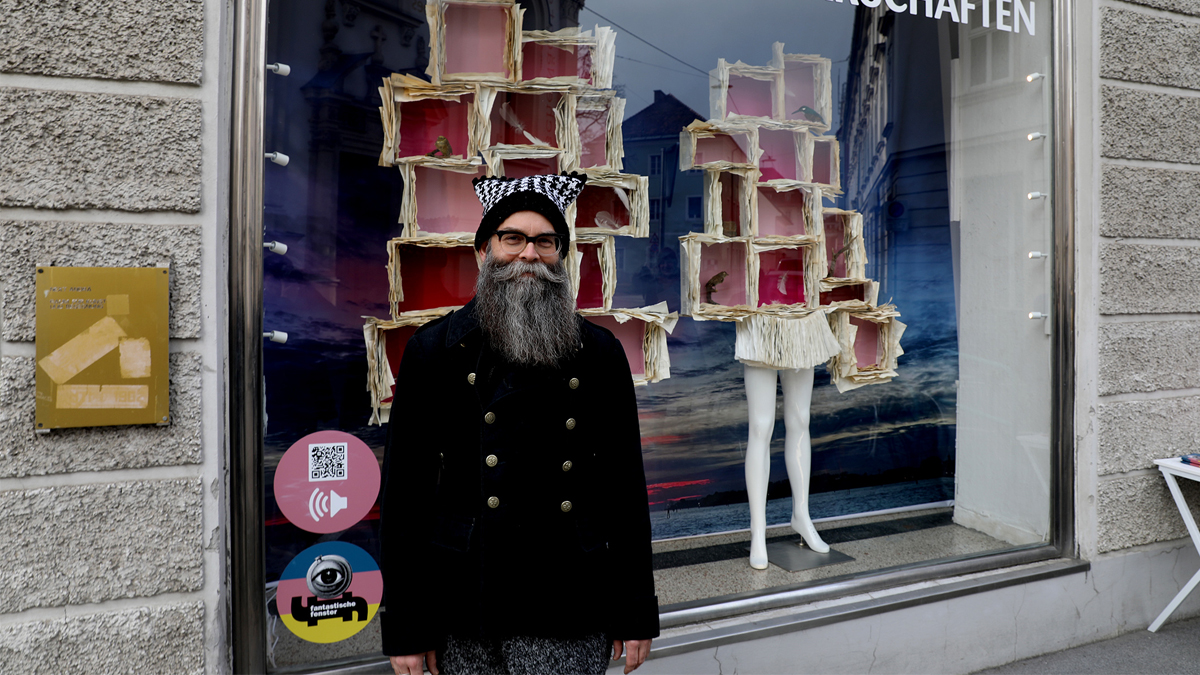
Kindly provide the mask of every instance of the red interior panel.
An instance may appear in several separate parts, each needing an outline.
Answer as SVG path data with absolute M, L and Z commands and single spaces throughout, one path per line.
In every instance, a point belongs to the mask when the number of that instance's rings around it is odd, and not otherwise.
M 561 95 L 557 93 L 537 94 L 528 94 L 512 92 L 498 92 L 494 101 L 490 116 L 491 126 L 491 144 L 528 145 L 545 145 L 549 147 L 558 147 L 554 110 L 560 101 Z M 528 137 L 526 133 L 533 136 L 538 143 Z
M 622 324 L 617 322 L 612 316 L 590 316 L 588 320 L 613 332 L 622 344 L 633 375 L 640 377 L 645 375 L 645 357 L 643 343 L 645 328 L 645 323 L 637 319 L 631 319 Z
M 419 246 L 411 244 L 400 244 L 400 269 L 405 299 L 397 308 L 401 312 L 431 309 L 448 306 L 464 305 L 473 297 L 478 268 L 472 246 L 461 246 L 449 248 Z
M 451 155 L 457 154 L 465 157 L 468 150 L 468 109 L 473 102 L 474 94 L 461 96 L 461 102 L 437 100 L 433 99 L 400 103 L 400 135 L 398 157 L 411 157 L 424 156 L 436 149 L 436 141 L 439 136 L 445 136 L 451 147 Z
M 577 298 L 577 307 L 582 309 L 603 308 L 603 276 L 599 256 L 600 244 L 587 244 L 577 243 L 577 250 L 580 257 L 580 286 Z
M 457 172 L 417 166 L 414 172 L 415 195 L 418 207 L 417 219 L 420 230 L 430 233 L 475 232 L 482 217 L 482 207 L 473 189 L 472 180 L 476 175 L 483 175 L 482 168 L 475 174 Z
M 630 211 L 621 198 L 622 193 L 626 199 L 630 198 L 627 192 L 617 193 L 618 188 L 586 185 L 578 198 L 575 227 L 579 228 L 598 227 L 613 230 L 630 225 Z
M 798 248 L 794 249 L 781 249 L 762 252 L 759 256 L 758 306 L 775 305 L 793 305 L 802 304 L 806 301 L 804 279 L 804 257 L 807 249 Z
M 730 74 L 729 79 L 729 88 L 727 93 L 726 108 L 727 114 L 735 114 L 747 116 L 772 117 L 772 83 L 767 80 L 762 80 Z
M 759 236 L 798 236 L 806 234 L 805 221 L 806 201 L 804 192 L 800 190 L 791 190 L 779 192 L 771 188 L 758 188 L 758 204 L 757 208 Z
M 802 180 L 797 161 L 797 154 L 794 132 L 764 129 L 759 129 L 759 143 L 762 153 L 759 161 L 762 181 L 777 179 L 796 180 Z
M 849 322 L 857 327 L 854 345 L 857 365 L 859 369 L 880 365 L 880 325 L 873 322 L 860 319 L 851 316 Z
M 505 52 L 507 40 L 509 13 L 504 7 L 492 5 L 479 5 L 463 3 L 452 3 L 447 6 L 444 14 L 445 26 L 445 46 L 446 60 L 444 73 L 504 73 L 505 77 L 511 76 L 505 65 Z

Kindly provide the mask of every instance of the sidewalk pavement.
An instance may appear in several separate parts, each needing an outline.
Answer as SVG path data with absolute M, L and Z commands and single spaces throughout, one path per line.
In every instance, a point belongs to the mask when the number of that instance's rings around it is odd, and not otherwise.
M 979 671 L 973 675 L 1036 675 L 1047 674 L 1066 675 L 1071 674 L 1102 675 L 1162 675 L 1200 673 L 1200 617 L 1166 624 L 1155 633 L 1143 629 L 1124 634 L 1117 637 L 1016 662 L 995 668 Z

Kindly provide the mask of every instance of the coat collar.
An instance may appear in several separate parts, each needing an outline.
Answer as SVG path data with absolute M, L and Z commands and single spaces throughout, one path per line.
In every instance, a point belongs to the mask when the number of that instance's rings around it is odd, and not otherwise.
M 450 315 L 449 324 L 446 337 L 446 346 L 449 347 L 461 342 L 471 333 L 479 330 L 479 324 L 474 312 L 476 301 L 474 296 L 467 304 Z

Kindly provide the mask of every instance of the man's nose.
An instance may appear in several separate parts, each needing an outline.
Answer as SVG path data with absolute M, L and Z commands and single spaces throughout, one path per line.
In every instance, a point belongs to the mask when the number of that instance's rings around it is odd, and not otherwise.
M 540 260 L 540 256 L 536 250 L 535 245 L 533 240 L 527 240 L 526 244 L 519 255 L 519 258 L 527 262 L 535 262 Z

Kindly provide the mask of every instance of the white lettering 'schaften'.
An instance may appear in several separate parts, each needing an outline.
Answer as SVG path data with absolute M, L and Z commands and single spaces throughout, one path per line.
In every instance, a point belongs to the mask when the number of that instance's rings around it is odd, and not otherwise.
M 1008 32 L 1021 33 L 1022 26 L 1030 36 L 1036 36 L 1036 0 L 978 0 L 980 4 L 969 0 L 922 0 L 863 0 L 827 0 L 827 1 L 871 8 L 885 6 L 888 11 L 916 15 L 923 3 L 925 17 L 940 20 L 945 16 L 956 23 L 967 24 L 971 23 L 971 12 L 978 10 L 983 28 L 990 28 L 994 19 L 996 29 Z

